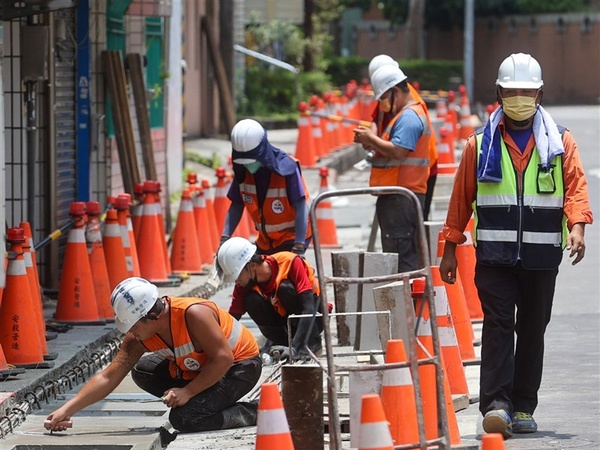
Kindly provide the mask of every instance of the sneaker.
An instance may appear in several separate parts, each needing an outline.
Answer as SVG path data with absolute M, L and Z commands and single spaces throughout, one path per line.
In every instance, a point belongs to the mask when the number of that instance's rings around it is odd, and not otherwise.
M 485 415 L 483 421 L 483 428 L 486 433 L 500 433 L 506 439 L 512 437 L 512 422 L 511 417 L 507 411 L 502 409 L 489 411 Z
M 536 422 L 533 418 L 531 414 L 523 412 L 516 412 L 513 416 L 513 433 L 532 433 L 537 432 L 538 427 Z

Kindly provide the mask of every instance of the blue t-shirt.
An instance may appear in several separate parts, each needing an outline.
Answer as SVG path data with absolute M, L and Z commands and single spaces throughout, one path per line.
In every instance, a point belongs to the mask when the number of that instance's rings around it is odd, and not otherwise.
M 413 109 L 407 109 L 394 124 L 390 133 L 390 141 L 396 146 L 405 148 L 411 151 L 414 151 L 418 140 L 421 136 L 423 134 L 424 128 L 423 124 L 418 115 Z
M 521 130 L 514 130 L 507 127 L 505 128 L 519 149 L 522 154 L 525 149 L 532 133 L 532 128 Z

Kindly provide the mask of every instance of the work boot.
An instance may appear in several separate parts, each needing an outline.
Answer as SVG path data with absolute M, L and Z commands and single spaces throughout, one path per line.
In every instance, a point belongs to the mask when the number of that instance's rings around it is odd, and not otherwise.
M 257 417 L 258 399 L 250 402 L 239 402 L 229 407 L 222 411 L 223 419 L 223 424 L 221 429 L 229 429 L 256 425 Z
M 502 409 L 488 411 L 485 415 L 483 421 L 483 428 L 486 433 L 500 433 L 506 439 L 512 437 L 512 421 L 511 417 L 507 411 Z

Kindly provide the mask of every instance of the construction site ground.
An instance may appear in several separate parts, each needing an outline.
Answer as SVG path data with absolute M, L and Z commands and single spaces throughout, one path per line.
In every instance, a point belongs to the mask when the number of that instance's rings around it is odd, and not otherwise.
M 133 450 L 166 448 L 170 450 L 209 449 L 254 449 L 257 427 L 199 433 L 180 434 L 170 443 L 172 429 L 168 422 L 168 409 L 161 402 L 141 402 L 154 398 L 137 388 L 129 377 L 106 399 L 81 411 L 73 417 L 73 427 L 65 432 L 51 434 L 42 427 L 46 416 L 74 394 L 99 366 L 105 365 L 118 346 L 119 336 L 112 323 L 92 326 L 75 326 L 48 341 L 49 351 L 59 353 L 53 368 L 31 369 L 0 382 L 0 450 L 34 450 L 62 449 L 85 450 Z M 539 405 L 535 415 L 540 428 L 536 434 L 518 435 L 504 443 L 507 449 L 524 450 L 600 448 L 600 303 L 597 296 L 600 291 L 600 235 L 597 224 L 586 228 L 586 257 L 580 265 L 572 267 L 566 256 L 560 268 L 552 320 L 547 331 L 544 377 L 539 395 Z M 588 179 L 592 207 L 598 215 L 600 192 L 600 106 L 548 108 L 557 122 L 570 128 L 577 140 Z M 340 198 L 332 202 L 340 246 L 344 250 L 365 250 L 369 236 L 374 204 L 374 199 L 349 200 Z M 471 401 L 459 397 L 455 399 L 456 418 L 465 448 L 478 448 L 483 431 L 477 402 L 479 365 L 465 366 Z M 368 169 L 362 170 L 352 167 L 363 156 L 362 149 L 347 147 L 322 162 L 331 166 L 330 188 L 365 187 L 368 183 Z M 229 142 L 223 139 L 205 139 L 186 142 L 187 150 L 208 157 L 217 152 L 225 162 L 230 151 Z M 443 221 L 452 182 L 451 175 L 438 178 L 431 221 Z M 204 284 L 207 275 L 192 275 L 179 286 L 159 287 L 162 295 L 188 295 Z M 293 154 L 297 133 L 294 129 L 268 132 L 273 144 Z M 307 168 L 303 170 L 311 194 L 315 196 L 319 188 L 318 168 Z M 226 286 L 210 298 L 222 307 L 228 309 L 232 286 Z M 198 165 L 191 166 L 202 177 L 214 179 L 214 171 Z M 50 323 L 57 303 L 49 299 L 44 304 L 47 319 Z M 241 320 L 260 338 L 256 325 L 246 316 Z M 264 366 L 263 380 L 271 380 L 274 366 Z M 330 253 L 339 249 L 324 249 L 323 261 L 330 265 Z M 343 448 L 350 448 L 349 434 L 343 433 Z M 480 337 L 481 325 L 473 325 L 476 340 Z M 315 257 L 311 247 L 306 256 L 314 265 Z M 347 414 L 346 406 L 340 401 L 340 415 Z M 47 399 L 39 393 L 45 390 Z

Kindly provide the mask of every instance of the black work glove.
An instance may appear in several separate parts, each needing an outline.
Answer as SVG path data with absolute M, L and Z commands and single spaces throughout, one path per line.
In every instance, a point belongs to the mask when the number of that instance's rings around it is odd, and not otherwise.
M 293 356 L 293 348 L 292 350 L 287 346 L 277 345 L 273 345 L 269 350 L 269 354 L 274 361 L 285 361 L 290 359 L 290 356 Z
M 294 243 L 292 247 L 291 252 L 301 256 L 304 255 L 304 254 L 306 250 L 304 243 Z

